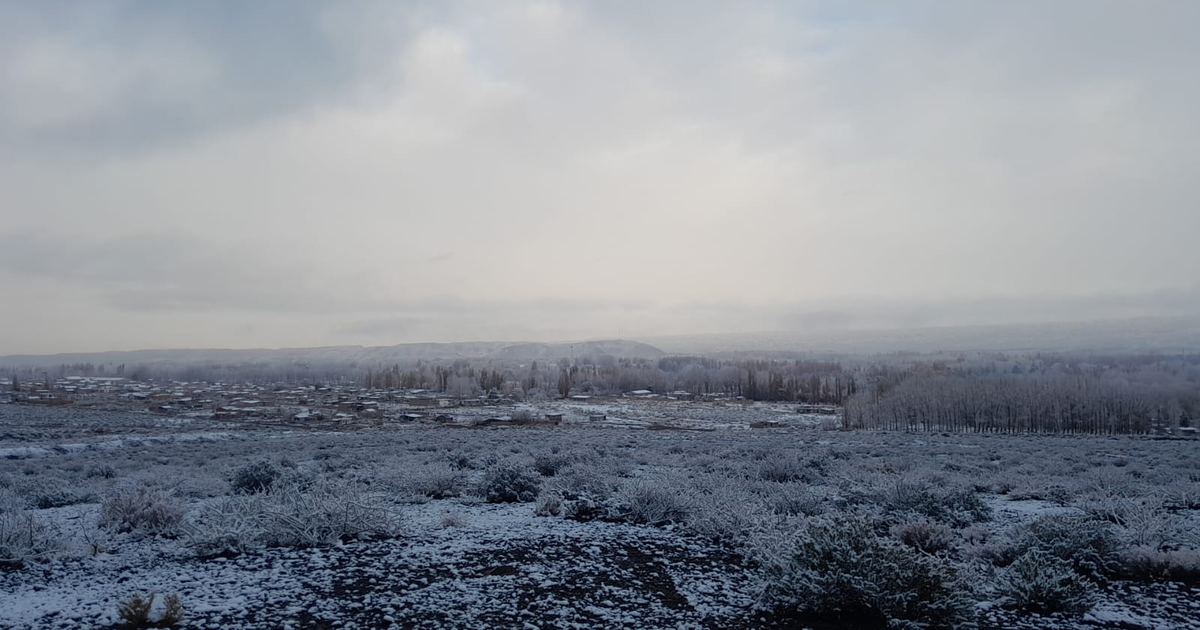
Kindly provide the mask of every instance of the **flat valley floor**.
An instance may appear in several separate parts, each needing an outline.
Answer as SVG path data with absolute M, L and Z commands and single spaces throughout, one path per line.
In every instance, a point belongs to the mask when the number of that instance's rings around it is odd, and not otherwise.
M 880 625 L 882 618 L 814 613 L 786 593 L 814 593 L 813 577 L 787 573 L 806 540 L 847 522 L 867 523 L 877 548 L 915 554 L 937 570 L 960 607 L 954 618 L 933 618 L 930 626 L 997 628 L 1183 628 L 1200 626 L 1195 559 L 1200 527 L 1200 441 L 1121 437 L 950 435 L 823 430 L 815 426 L 763 430 L 651 431 L 581 425 L 468 429 L 415 424 L 326 432 L 179 422 L 146 414 L 0 405 L 0 579 L 0 628 L 121 628 L 118 606 L 135 594 L 156 595 L 149 622 L 160 619 L 167 595 L 177 596 L 183 610 L 178 628 L 824 628 Z M 1021 603 L 1013 555 L 1029 550 L 1047 528 L 1082 523 L 1094 534 L 1054 562 L 1078 569 L 1087 605 L 1067 612 L 1036 611 Z

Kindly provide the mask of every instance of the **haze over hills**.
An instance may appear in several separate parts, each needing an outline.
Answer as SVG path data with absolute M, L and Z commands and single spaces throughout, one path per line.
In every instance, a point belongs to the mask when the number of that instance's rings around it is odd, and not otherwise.
M 904 352 L 967 352 L 971 351 L 1127 353 L 1132 352 L 1200 352 L 1200 317 L 1174 317 L 1065 323 L 1019 324 L 842 331 L 793 331 L 665 336 L 633 340 L 596 340 L 565 343 L 501 342 L 414 343 L 385 346 L 338 346 L 272 349 L 173 349 L 0 356 L 0 365 L 42 367 L 81 363 L 104 364 L 205 364 L 250 362 L 384 365 L 420 361 L 479 359 L 513 362 L 558 360 L 562 358 L 607 356 L 650 359 L 679 354 L 766 356 L 776 353 L 808 353 L 846 355 Z
M 693 353 L 700 354 L 735 353 L 751 355 L 773 352 L 797 352 L 843 354 L 863 354 L 897 352 L 943 352 L 996 351 L 1019 352 L 1081 351 L 1101 353 L 1152 352 L 1200 352 L 1200 316 L 1175 317 L 1118 319 L 1098 321 L 987 325 L 800 332 L 795 331 L 650 337 L 643 339 L 669 353 Z
M 291 362 L 383 364 L 408 363 L 419 360 L 490 359 L 513 361 L 548 360 L 578 356 L 598 356 L 607 355 L 631 358 L 657 358 L 665 355 L 664 351 L 647 344 L 630 340 L 599 340 L 557 344 L 516 342 L 418 343 L 368 347 L 360 346 L 340 346 L 274 349 L 172 349 L 53 354 L 49 355 L 14 355 L 0 357 L 0 365 L 14 365 L 42 367 L 81 363 L 104 364 L 143 364 L 172 363 Z

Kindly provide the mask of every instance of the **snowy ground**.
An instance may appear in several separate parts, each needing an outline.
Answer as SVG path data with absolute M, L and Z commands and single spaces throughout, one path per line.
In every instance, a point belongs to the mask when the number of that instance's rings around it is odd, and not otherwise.
M 953 525 L 954 541 L 944 559 L 977 578 L 971 588 L 982 628 L 1196 628 L 1200 605 L 1194 583 L 1113 579 L 1097 585 L 1096 599 L 1085 614 L 1041 616 L 1015 608 L 990 585 L 996 569 L 984 560 L 1024 523 L 1050 514 L 1084 516 L 1120 500 L 1148 504 L 1143 523 L 1113 529 L 1119 539 L 1163 549 L 1194 549 L 1200 518 L 1200 455 L 1195 442 L 1135 439 L 913 435 L 825 431 L 803 423 L 781 430 L 643 431 L 585 426 L 471 429 L 412 426 L 368 428 L 355 432 L 243 430 L 201 421 L 177 424 L 142 414 L 0 406 L 0 492 L 27 502 L 25 511 L 57 534 L 55 552 L 18 568 L 0 569 L 0 628 L 105 628 L 117 624 L 117 603 L 135 593 L 178 594 L 186 611 L 181 628 L 701 628 L 844 627 L 834 620 L 797 622 L 789 613 L 756 606 L 764 579 L 749 548 L 803 526 L 808 518 L 878 506 L 880 518 L 907 520 L 888 504 L 900 482 L 971 488 L 988 509 L 986 519 Z M 187 521 L 202 520 L 205 508 L 229 497 L 231 471 L 263 458 L 291 474 L 356 483 L 382 499 L 398 523 L 394 535 L 381 540 L 352 540 L 319 548 L 259 547 L 226 558 L 200 555 L 186 531 L 166 537 L 124 533 L 96 526 L 103 501 L 121 488 L 150 487 L 170 493 L 187 511 Z M 585 521 L 536 514 L 540 502 L 487 503 L 471 493 L 488 470 L 504 463 L 532 467 L 561 460 L 562 470 L 539 480 L 543 496 L 575 479 L 609 486 L 615 497 L 632 497 L 644 482 L 678 499 L 679 512 L 655 525 L 631 516 Z M 431 498 L 420 493 L 431 478 L 448 480 L 454 496 Z M 679 407 L 667 407 L 662 416 L 680 417 Z

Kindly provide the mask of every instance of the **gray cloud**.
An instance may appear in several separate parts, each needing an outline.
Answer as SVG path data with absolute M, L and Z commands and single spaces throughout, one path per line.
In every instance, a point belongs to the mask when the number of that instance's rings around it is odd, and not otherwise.
M 0 317 L 22 323 L 19 333 L 0 333 L 0 349 L 19 351 L 104 349 L 124 345 L 294 345 L 524 337 L 529 339 L 850 326 L 930 325 L 1174 313 L 1192 310 L 1200 217 L 1192 165 L 1200 87 L 1191 78 L 1198 46 L 1186 31 L 1200 16 L 1192 2 L 905 2 L 456 2 L 112 2 L 0 3 L 0 289 L 26 298 L 0 304 Z M 74 334 L 60 313 L 87 311 L 92 335 Z

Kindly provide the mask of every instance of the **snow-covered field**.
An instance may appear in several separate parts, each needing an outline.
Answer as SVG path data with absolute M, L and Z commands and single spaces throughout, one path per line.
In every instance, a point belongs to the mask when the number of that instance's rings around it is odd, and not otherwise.
M 1186 628 L 1200 620 L 1200 441 L 1086 437 L 952 435 L 830 431 L 817 421 L 788 422 L 787 428 L 744 430 L 746 419 L 777 413 L 772 409 L 645 408 L 621 402 L 599 413 L 667 425 L 685 417 L 712 431 L 633 431 L 606 423 L 570 422 L 558 427 L 457 428 L 404 424 L 336 432 L 239 427 L 147 415 L 0 405 L 0 558 L 0 628 L 85 628 L 117 626 L 119 604 L 135 594 L 156 595 L 150 621 L 160 618 L 167 595 L 178 595 L 186 628 L 766 628 L 898 625 L 999 628 Z M 563 413 L 585 416 L 597 408 L 560 403 Z

